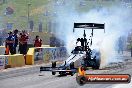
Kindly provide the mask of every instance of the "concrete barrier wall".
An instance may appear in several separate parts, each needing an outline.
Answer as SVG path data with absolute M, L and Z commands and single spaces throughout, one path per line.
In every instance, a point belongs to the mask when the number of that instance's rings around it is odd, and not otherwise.
M 29 49 L 26 56 L 26 62 L 25 60 L 26 64 L 27 65 L 33 65 L 34 63 L 34 56 L 35 48 L 29 48 Z
M 5 46 L 0 46 L 0 55 L 4 55 L 5 53 Z
M 4 68 L 16 67 L 20 67 L 25 65 L 25 60 L 23 55 L 21 54 L 16 54 L 12 55 L 0 55 L 0 58 L 4 60 L 4 66 L 3 64 Z
M 25 60 L 23 55 L 22 54 L 6 55 L 0 55 L 0 69 L 16 67 L 24 66 L 25 64 L 27 65 L 31 65 L 38 64 L 47 63 L 51 61 L 61 61 L 65 59 L 66 59 L 67 55 L 67 52 L 65 47 L 39 47 L 37 48 L 29 48 L 29 49 L 26 56 L 26 60 Z
M 66 59 L 67 55 L 67 52 L 65 47 L 40 47 L 36 48 L 29 48 L 28 52 L 26 56 L 26 62 L 23 55 L 22 54 L 6 55 L 0 55 L 0 69 L 8 68 L 19 67 L 23 66 L 25 65 L 25 61 L 27 65 L 31 65 L 45 63 L 49 63 L 51 61 L 61 61 L 65 59 Z
M 66 59 L 67 53 L 66 48 L 64 47 L 39 47 L 37 48 L 30 48 L 27 54 L 26 59 L 26 64 L 29 65 L 36 64 L 47 63 L 51 61 L 61 61 L 65 59 Z
M 25 60 L 23 55 L 21 54 L 15 54 L 13 55 L 9 55 L 8 58 L 8 65 L 10 65 L 12 67 L 20 67 L 25 65 Z
M 5 68 L 5 57 L 0 57 L 0 70 Z
M 35 57 L 34 58 L 35 64 L 40 63 L 42 62 L 47 63 L 51 61 L 61 61 L 65 59 L 67 55 L 67 52 L 65 47 L 49 47 L 45 48 L 44 46 L 44 48 L 42 47 L 40 48 L 36 48 L 34 53 Z

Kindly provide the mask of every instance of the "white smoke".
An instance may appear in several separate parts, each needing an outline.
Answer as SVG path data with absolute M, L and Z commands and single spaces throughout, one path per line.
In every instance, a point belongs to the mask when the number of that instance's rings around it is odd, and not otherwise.
M 60 11 L 60 15 L 59 13 L 55 20 L 57 20 L 58 23 L 57 28 L 58 37 L 61 39 L 63 39 L 65 42 L 65 44 L 69 53 L 70 53 L 75 46 L 76 44 L 76 39 L 79 37 L 83 37 L 83 30 L 79 29 L 75 30 L 75 33 L 73 33 L 73 30 L 74 22 L 77 23 L 77 22 L 84 23 L 105 23 L 105 34 L 103 30 L 94 30 L 93 44 L 92 48 L 99 48 L 101 52 L 101 65 L 103 66 L 111 62 L 117 61 L 115 57 L 115 45 L 116 41 L 119 37 L 128 33 L 131 28 L 132 30 L 131 22 L 132 24 L 132 20 L 131 16 L 132 10 L 127 8 L 127 9 L 123 7 L 119 6 L 118 7 L 112 6 L 109 8 L 104 7 L 100 8 L 94 8 L 84 13 L 81 13 L 77 12 L 75 6 L 71 4 L 69 8 L 65 6 L 63 7 L 57 8 L 58 12 Z M 86 31 L 87 36 L 88 40 L 91 32 L 91 30 L 86 30 Z

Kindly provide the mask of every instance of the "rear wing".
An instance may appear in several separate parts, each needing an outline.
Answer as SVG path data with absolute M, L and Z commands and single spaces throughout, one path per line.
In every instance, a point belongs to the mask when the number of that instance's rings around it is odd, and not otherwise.
M 89 29 L 93 29 L 91 30 L 96 29 L 104 29 L 104 34 L 105 32 L 105 24 L 93 23 L 74 23 L 73 33 L 75 30 L 75 28 L 80 28 Z

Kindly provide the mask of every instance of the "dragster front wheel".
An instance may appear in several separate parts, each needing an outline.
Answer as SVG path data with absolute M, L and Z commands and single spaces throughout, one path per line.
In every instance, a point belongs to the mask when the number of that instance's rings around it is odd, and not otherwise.
M 56 73 L 57 72 L 53 72 L 52 70 L 52 75 L 55 75 Z

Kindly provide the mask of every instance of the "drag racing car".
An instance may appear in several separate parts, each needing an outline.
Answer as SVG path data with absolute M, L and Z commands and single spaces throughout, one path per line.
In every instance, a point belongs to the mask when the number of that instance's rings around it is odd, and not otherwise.
M 92 23 L 74 23 L 74 27 L 73 32 L 75 31 L 75 28 L 79 28 L 82 29 L 83 27 L 84 31 L 83 38 L 78 38 L 76 43 L 76 47 L 75 47 L 73 51 L 72 49 L 71 55 L 59 66 L 57 66 L 56 61 L 52 62 L 52 66 L 50 67 L 45 67 L 41 66 L 40 68 L 40 72 L 43 71 L 51 71 L 53 76 L 54 75 L 55 75 L 57 71 L 60 75 L 69 75 L 73 76 L 76 72 L 78 67 L 81 66 L 88 67 L 92 67 L 94 69 L 99 69 L 100 65 L 100 52 L 94 49 L 95 50 L 91 50 L 90 46 L 92 46 L 92 42 L 93 32 L 94 29 L 104 29 L 104 31 L 105 33 L 104 24 Z M 86 29 L 90 29 L 92 30 L 89 41 L 87 40 L 85 31 Z M 82 44 L 78 46 L 77 43 L 79 42 Z

